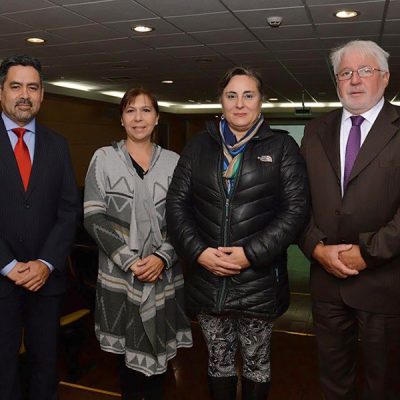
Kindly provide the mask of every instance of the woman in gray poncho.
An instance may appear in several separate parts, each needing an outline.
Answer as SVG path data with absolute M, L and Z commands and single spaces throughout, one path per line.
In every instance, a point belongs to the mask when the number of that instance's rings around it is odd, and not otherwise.
M 126 92 L 120 104 L 121 123 L 127 134 L 126 139 L 96 151 L 90 164 L 85 183 L 85 227 L 99 246 L 99 269 L 96 300 L 95 329 L 102 350 L 119 354 L 119 369 L 123 399 L 161 399 L 167 362 L 176 355 L 177 347 L 191 347 L 192 341 L 189 322 L 183 311 L 183 275 L 174 250 L 166 237 L 165 200 L 168 187 L 179 156 L 151 142 L 152 133 L 159 117 L 157 101 L 151 93 L 143 89 L 132 89 Z

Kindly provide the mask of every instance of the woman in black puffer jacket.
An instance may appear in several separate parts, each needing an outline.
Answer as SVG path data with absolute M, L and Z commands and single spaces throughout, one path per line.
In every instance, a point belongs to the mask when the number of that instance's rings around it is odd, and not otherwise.
M 285 312 L 289 304 L 289 291 L 286 260 L 286 251 L 303 225 L 308 209 L 306 174 L 297 144 L 287 133 L 270 130 L 261 113 L 262 97 L 262 81 L 257 73 L 247 68 L 237 67 L 227 72 L 221 83 L 221 98 L 223 114 L 219 127 L 209 123 L 206 131 L 198 135 L 185 147 L 175 171 L 167 197 L 167 222 L 170 238 L 177 251 L 187 262 L 188 266 L 185 280 L 186 304 L 189 314 L 198 318 L 207 343 L 209 354 L 208 375 L 212 399 L 236 399 L 236 377 L 235 358 L 236 348 L 240 346 L 243 360 L 242 389 L 243 399 L 266 399 L 269 391 L 270 373 L 269 353 L 272 321 Z

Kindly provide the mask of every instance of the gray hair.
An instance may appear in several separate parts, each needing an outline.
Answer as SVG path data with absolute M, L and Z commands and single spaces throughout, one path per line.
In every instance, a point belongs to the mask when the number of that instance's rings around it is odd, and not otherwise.
M 335 74 L 339 73 L 338 69 L 340 65 L 342 59 L 345 54 L 352 51 L 360 53 L 365 56 L 371 56 L 377 59 L 379 69 L 385 71 L 389 71 L 389 67 L 388 63 L 389 53 L 382 49 L 379 45 L 372 41 L 360 40 L 353 40 L 337 48 L 333 49 L 330 55 L 330 60 Z

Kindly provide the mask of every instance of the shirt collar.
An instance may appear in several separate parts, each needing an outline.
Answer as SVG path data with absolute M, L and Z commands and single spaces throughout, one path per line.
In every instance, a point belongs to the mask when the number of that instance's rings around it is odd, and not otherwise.
M 373 124 L 375 120 L 382 108 L 384 104 L 384 98 L 382 97 L 379 102 L 370 109 L 361 115 L 371 124 Z M 349 119 L 353 114 L 351 114 L 348 110 L 344 109 L 343 110 L 342 121 L 345 121 Z
M 18 125 L 8 117 L 7 116 L 3 111 L 1 114 L 6 130 L 9 131 L 10 131 L 15 128 L 19 128 L 20 126 Z M 25 129 L 33 133 L 35 133 L 35 128 L 36 126 L 35 119 L 34 117 L 31 121 L 24 126 Z

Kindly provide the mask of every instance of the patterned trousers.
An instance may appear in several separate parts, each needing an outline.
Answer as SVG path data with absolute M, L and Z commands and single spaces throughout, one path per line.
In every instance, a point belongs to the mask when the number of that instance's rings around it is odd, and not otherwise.
M 197 316 L 207 344 L 209 358 L 208 361 L 208 375 L 212 377 L 227 377 L 236 375 L 235 360 L 236 353 L 239 343 L 243 364 L 243 368 L 242 375 L 249 380 L 257 382 L 266 382 L 270 381 L 271 370 L 270 369 L 270 345 L 273 322 L 255 318 L 241 317 L 218 316 L 202 313 Z

